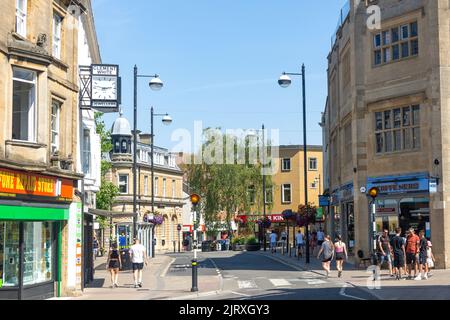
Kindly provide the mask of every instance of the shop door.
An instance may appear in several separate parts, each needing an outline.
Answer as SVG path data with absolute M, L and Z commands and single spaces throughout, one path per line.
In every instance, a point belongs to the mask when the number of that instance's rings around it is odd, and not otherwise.
M 431 236 L 430 221 L 429 198 L 405 198 L 400 201 L 400 225 L 403 233 L 410 228 L 413 228 L 416 232 L 417 235 L 420 230 L 425 230 L 427 238 Z
M 346 218 L 347 224 L 347 245 L 348 251 L 349 253 L 353 253 L 353 249 L 355 244 L 355 240 L 354 219 L 354 204 L 352 203 L 348 203 L 347 206 Z
M 84 284 L 86 285 L 94 280 L 94 270 L 93 247 L 93 216 L 91 215 L 85 214 L 84 219 L 84 277 Z

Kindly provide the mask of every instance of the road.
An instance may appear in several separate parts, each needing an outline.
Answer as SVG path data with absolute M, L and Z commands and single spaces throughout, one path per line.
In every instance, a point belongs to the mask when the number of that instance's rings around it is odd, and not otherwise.
M 267 256 L 249 252 L 228 252 L 211 252 L 199 254 L 199 276 L 220 274 L 222 283 L 221 293 L 199 298 L 203 300 L 251 300 L 255 299 L 260 300 L 369 300 L 377 299 L 365 290 L 356 288 L 337 278 L 331 278 L 325 279 L 323 275 L 314 272 L 304 271 Z M 167 272 L 167 276 L 191 276 L 190 261 L 193 255 L 183 254 L 170 254 L 176 259 Z

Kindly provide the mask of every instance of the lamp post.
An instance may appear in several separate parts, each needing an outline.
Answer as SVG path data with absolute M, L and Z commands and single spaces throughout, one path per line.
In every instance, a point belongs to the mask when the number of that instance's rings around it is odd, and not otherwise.
M 137 177 L 136 173 L 137 165 L 137 82 L 138 78 L 153 78 L 149 83 L 150 88 L 155 91 L 161 90 L 163 86 L 163 82 L 160 80 L 158 75 L 139 75 L 137 66 L 135 64 L 134 69 L 134 125 L 133 140 L 134 138 L 133 147 L 133 230 L 132 235 L 134 239 L 137 235 L 136 231 L 137 225 L 137 191 L 136 193 L 137 185 Z
M 172 119 L 167 113 L 165 114 L 156 114 L 155 115 L 153 105 L 151 108 L 151 190 L 152 188 L 151 195 L 151 202 L 152 212 L 153 216 L 155 214 L 154 207 L 155 202 L 154 199 L 154 118 L 155 116 L 159 116 L 163 117 L 162 121 L 164 125 L 169 125 L 172 123 Z M 154 238 L 155 225 L 153 225 L 152 230 L 152 257 L 155 257 Z
M 289 76 L 302 76 L 302 85 L 303 107 L 303 129 L 304 161 L 304 191 L 305 205 L 308 206 L 308 193 L 307 170 L 307 147 L 306 124 L 306 88 L 305 69 L 305 65 L 303 64 L 301 73 L 288 73 L 284 72 L 278 81 L 278 83 L 282 88 L 286 88 L 290 86 L 292 82 Z M 308 264 L 310 263 L 309 242 L 309 221 L 307 222 L 305 231 L 306 235 L 306 258 L 305 262 Z

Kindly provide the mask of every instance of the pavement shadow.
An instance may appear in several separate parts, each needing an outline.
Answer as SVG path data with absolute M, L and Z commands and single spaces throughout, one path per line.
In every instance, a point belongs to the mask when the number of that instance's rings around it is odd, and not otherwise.
M 86 287 L 89 288 L 101 288 L 103 287 L 105 283 L 105 279 L 95 278 L 94 279 L 94 280 L 89 283 Z

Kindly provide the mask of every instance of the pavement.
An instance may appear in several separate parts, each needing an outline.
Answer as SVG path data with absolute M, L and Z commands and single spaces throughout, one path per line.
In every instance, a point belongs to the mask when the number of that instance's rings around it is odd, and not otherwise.
M 199 270 L 198 284 L 199 292 L 191 293 L 192 282 L 190 266 L 185 268 L 175 268 L 183 271 L 186 276 L 179 276 L 179 272 L 173 271 L 177 258 L 167 254 L 157 254 L 155 258 L 149 259 L 148 265 L 144 266 L 143 277 L 143 288 L 134 288 L 133 274 L 132 271 L 121 271 L 119 274 L 119 288 L 111 288 L 110 274 L 106 269 L 106 257 L 100 257 L 96 259 L 94 280 L 84 291 L 81 297 L 63 298 L 61 299 L 68 300 L 162 300 L 191 298 L 198 298 L 204 295 L 214 294 L 220 290 L 220 278 L 217 272 L 212 273 L 210 272 L 204 275 Z M 179 254 L 183 257 L 183 261 L 189 262 L 192 257 L 192 253 Z

